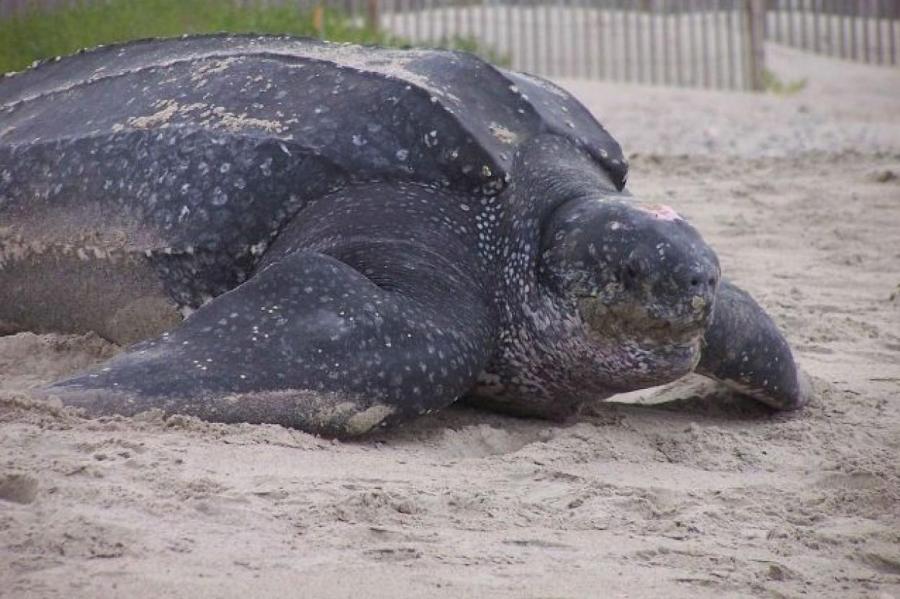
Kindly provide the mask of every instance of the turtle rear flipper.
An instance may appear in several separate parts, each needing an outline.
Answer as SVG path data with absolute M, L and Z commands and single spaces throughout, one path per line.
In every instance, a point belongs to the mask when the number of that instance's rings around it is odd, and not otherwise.
M 740 392 L 777 409 L 788 410 L 798 409 L 810 401 L 811 387 L 806 375 L 797 367 L 787 342 L 771 319 L 749 294 L 723 279 L 719 289 L 712 323 L 705 333 L 701 359 L 696 369 L 698 373 L 718 380 Z
M 274 423 L 328 435 L 349 436 L 448 405 L 471 386 L 487 358 L 492 333 L 484 303 L 477 296 L 476 288 L 457 288 L 451 274 L 441 273 L 439 264 L 403 247 L 404 267 L 434 272 L 431 285 L 407 286 L 404 293 L 383 288 L 346 263 L 318 252 L 296 251 L 280 257 L 237 288 L 212 300 L 167 334 L 136 345 L 97 369 L 47 387 L 45 393 L 59 397 L 65 404 L 85 408 L 89 415 L 119 414 L 130 415 L 155 408 L 222 422 Z M 450 294 L 459 298 L 457 302 L 445 302 Z

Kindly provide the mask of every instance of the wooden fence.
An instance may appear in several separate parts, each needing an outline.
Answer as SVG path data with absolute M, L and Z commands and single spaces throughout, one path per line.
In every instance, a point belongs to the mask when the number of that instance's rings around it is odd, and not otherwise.
M 651 2 L 576 0 L 493 2 L 464 2 L 457 0 L 379 0 L 382 27 L 417 44 L 442 44 L 455 38 L 474 39 L 496 56 L 506 59 L 512 68 L 552 77 L 581 77 L 645 83 L 739 89 L 754 87 L 751 39 L 752 17 L 747 0 L 671 0 Z
M 347 13 L 361 24 L 369 23 L 419 46 L 463 46 L 474 41 L 482 52 L 514 69 L 552 77 L 576 77 L 642 83 L 729 89 L 762 89 L 764 85 L 764 39 L 843 58 L 885 64 L 898 64 L 900 41 L 900 0 L 263 0 L 270 3 L 294 2 L 302 10 L 312 10 L 318 6 Z M 71 4 L 73 0 L 0 0 L 0 17 L 18 12 L 28 5 L 50 8 Z
M 768 39 L 781 43 L 811 51 L 841 58 L 873 63 L 897 65 L 900 60 L 900 38 L 900 0 L 768 0 L 766 25 Z

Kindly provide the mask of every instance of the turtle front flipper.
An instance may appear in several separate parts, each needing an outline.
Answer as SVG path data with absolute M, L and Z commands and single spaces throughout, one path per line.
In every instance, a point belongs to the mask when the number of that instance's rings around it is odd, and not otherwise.
M 796 365 L 789 345 L 772 320 L 749 294 L 723 279 L 718 292 L 713 320 L 705 333 L 701 359 L 696 369 L 698 373 L 718 380 L 740 392 L 777 409 L 790 410 L 802 407 L 810 400 L 811 388 L 805 374 Z
M 241 285 L 206 304 L 168 334 L 135 345 L 97 369 L 49 386 L 44 392 L 59 397 L 65 404 L 84 408 L 89 415 L 134 414 L 155 408 L 221 422 L 275 423 L 325 435 L 352 436 L 447 405 L 470 388 L 489 355 L 492 333 L 488 312 L 474 285 L 458 280 L 459 272 L 441 272 L 442 262 L 411 247 L 401 248 L 404 269 L 432 274 L 427 285 L 404 285 L 399 268 L 389 286 L 377 284 L 347 263 L 320 253 L 300 249 L 279 257 Z

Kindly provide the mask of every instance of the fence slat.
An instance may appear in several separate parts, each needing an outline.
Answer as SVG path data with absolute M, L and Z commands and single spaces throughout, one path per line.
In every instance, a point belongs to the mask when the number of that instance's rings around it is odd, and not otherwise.
M 897 27 L 898 19 L 900 19 L 900 14 L 898 14 L 898 7 L 896 4 L 892 4 L 889 24 L 890 24 L 889 34 L 890 40 L 890 44 L 889 48 L 890 52 L 890 62 L 892 65 L 896 65 L 898 60 L 896 43 L 897 35 Z
M 870 40 L 873 35 L 871 29 L 872 22 L 871 9 L 872 4 L 870 0 L 864 0 L 860 10 L 861 14 L 860 20 L 861 24 L 861 42 L 862 60 L 866 63 L 871 63 L 872 61 Z
M 582 40 L 581 47 L 584 54 L 583 69 L 582 75 L 584 78 L 591 79 L 595 78 L 595 70 L 597 59 L 598 58 L 593 51 L 593 43 L 594 31 L 593 19 L 590 0 L 580 0 L 580 22 L 582 26 Z
M 783 41 L 780 14 L 780 5 L 778 0 L 768 0 L 769 4 L 769 10 L 771 11 L 773 24 L 772 29 L 774 36 L 774 40 L 780 43 Z
M 645 24 L 644 20 L 645 12 L 645 7 L 639 5 L 633 13 L 633 22 L 636 33 L 636 47 L 635 51 L 637 71 L 636 78 L 639 83 L 646 83 L 644 48 L 644 44 Z
M 675 0 L 671 16 L 675 42 L 674 51 L 675 59 L 676 83 L 682 86 L 685 84 L 684 77 L 684 60 L 683 51 L 684 49 L 682 25 L 682 8 L 683 0 Z
M 561 55 L 563 59 L 564 71 L 567 77 L 576 77 L 578 73 L 579 58 L 576 51 L 577 17 L 574 10 L 576 0 L 562 0 L 562 17 L 560 21 L 560 26 L 561 40 L 563 51 Z
M 624 68 L 624 80 L 629 82 L 633 81 L 634 71 L 632 61 L 631 34 L 631 28 L 630 17 L 631 11 L 629 5 L 620 6 L 620 11 L 622 23 L 622 40 L 623 48 L 622 61 Z
M 702 61 L 699 25 L 699 18 L 702 16 L 698 9 L 697 0 L 689 0 L 687 8 L 688 12 L 688 35 L 690 42 L 690 60 L 691 64 L 690 77 L 690 85 L 697 87 L 701 86 L 702 68 Z
M 724 68 L 726 64 L 727 55 L 727 51 L 725 47 L 722 9 L 722 5 L 727 0 L 715 0 L 715 22 L 716 44 L 716 50 L 715 54 L 716 58 L 717 87 L 723 89 L 726 87 L 727 75 Z
M 606 20 L 605 11 L 605 5 L 600 5 L 596 7 L 596 17 L 598 24 L 598 37 L 599 59 L 598 64 L 599 78 L 606 79 L 609 73 L 607 66 L 609 58 L 609 51 L 608 53 L 609 41 L 605 26 Z
M 414 22 L 413 23 L 413 41 L 420 44 L 422 40 L 422 22 L 421 5 L 420 0 L 414 0 L 416 3 L 413 13 Z
M 736 32 L 734 26 L 735 0 L 729 0 L 727 4 L 727 11 L 725 24 L 727 28 L 726 32 L 728 59 L 729 87 L 732 89 L 737 89 L 737 72 L 738 64 L 736 60 L 735 41 Z
M 711 8 L 710 4 L 710 0 L 701 0 L 701 17 L 700 26 L 701 50 L 703 65 L 703 88 L 714 88 L 715 66 L 712 60 L 713 48 L 712 36 L 714 35 L 714 31 L 710 25 Z
M 538 0 L 533 0 L 529 17 L 531 20 L 531 26 L 533 34 L 530 44 L 532 52 L 532 68 L 534 72 L 539 73 L 540 69 L 539 63 L 540 59 L 540 49 L 538 43 L 540 35 L 540 31 L 538 13 Z
M 860 8 L 860 16 L 859 21 L 862 28 L 862 49 L 861 47 L 863 61 L 867 63 L 871 62 L 870 55 L 870 48 L 869 39 L 870 35 L 869 28 L 871 20 L 869 15 L 871 4 L 868 0 L 862 0 Z
M 846 0 L 835 0 L 836 9 L 838 14 L 837 21 L 839 26 L 840 56 L 843 59 L 847 58 L 847 45 L 846 36 L 847 32 L 846 5 L 847 4 Z
M 882 28 L 882 0 L 873 0 L 873 11 L 874 33 L 873 45 L 874 53 L 874 62 L 880 65 L 884 65 L 884 49 L 885 47 Z
M 657 85 L 661 82 L 658 71 L 658 10 L 656 5 L 651 5 L 648 11 L 649 39 L 649 56 L 650 79 L 651 84 Z
M 822 0 L 813 0 L 813 34 L 814 38 L 813 43 L 813 50 L 817 53 L 821 53 L 821 4 Z

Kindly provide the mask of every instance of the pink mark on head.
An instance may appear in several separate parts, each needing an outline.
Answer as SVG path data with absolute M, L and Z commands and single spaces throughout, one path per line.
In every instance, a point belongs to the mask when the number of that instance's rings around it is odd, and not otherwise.
M 674 209 L 666 205 L 658 204 L 653 204 L 651 205 L 637 205 L 638 208 L 650 214 L 654 215 L 657 219 L 668 221 L 684 220 Z

